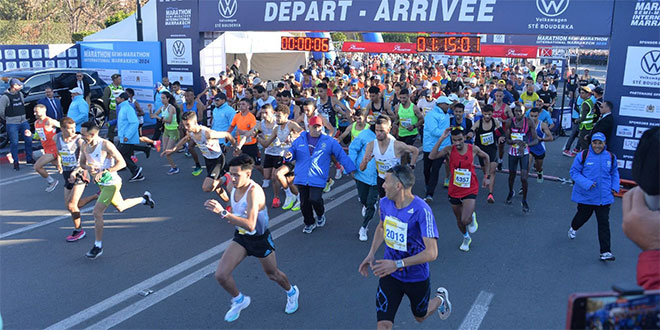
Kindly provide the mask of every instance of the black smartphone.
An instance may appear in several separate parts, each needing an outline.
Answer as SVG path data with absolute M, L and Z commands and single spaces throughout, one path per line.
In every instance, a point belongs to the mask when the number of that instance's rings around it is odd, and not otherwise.
M 660 289 L 631 294 L 621 294 L 617 292 L 583 293 L 572 294 L 569 298 L 566 329 L 660 329 Z

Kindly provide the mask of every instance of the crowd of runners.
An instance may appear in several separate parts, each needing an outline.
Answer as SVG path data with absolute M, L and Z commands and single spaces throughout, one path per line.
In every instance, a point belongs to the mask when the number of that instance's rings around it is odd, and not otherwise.
M 410 299 L 413 316 L 420 322 L 437 311 L 443 320 L 452 312 L 447 290 L 441 287 L 431 299 L 429 263 L 436 259 L 438 232 L 431 206 L 440 184 L 445 188 L 461 237 L 456 246 L 467 253 L 478 226 L 475 203 L 501 200 L 511 205 L 515 194 L 522 194 L 522 212 L 529 212 L 529 169 L 540 183 L 544 180 L 543 165 L 547 143 L 554 141 L 557 119 L 552 117 L 560 76 L 555 65 L 489 65 L 477 62 L 436 61 L 426 56 L 353 56 L 343 56 L 332 62 L 314 61 L 275 83 L 261 80 L 257 72 L 240 73 L 238 60 L 227 71 L 206 80 L 206 88 L 199 94 L 165 78 L 156 86 L 155 105 L 141 106 L 132 90 L 121 87 L 121 75 L 113 75 L 106 102 L 109 110 L 105 128 L 83 118 L 48 118 L 45 105 L 35 106 L 35 129 L 44 151 L 34 168 L 47 182 L 46 192 L 54 191 L 59 182 L 43 168 L 51 162 L 62 175 L 66 208 L 70 211 L 75 230 L 65 239 L 71 243 L 85 237 L 79 208 L 94 201 L 94 244 L 86 256 L 92 260 L 103 254 L 103 212 L 112 204 L 120 212 L 140 204 L 154 208 L 156 203 L 148 190 L 140 197 L 124 199 L 120 192 L 123 180 L 117 172 L 127 167 L 131 182 L 143 181 L 146 176 L 184 175 L 189 167 L 194 177 L 207 172 L 200 189 L 220 199 L 210 198 L 203 205 L 236 228 L 234 239 L 221 258 L 215 277 L 233 299 L 224 320 L 233 322 L 251 302 L 237 287 L 231 272 L 247 255 L 259 258 L 267 275 L 287 292 L 286 314 L 298 309 L 299 290 L 277 266 L 272 238 L 268 228 L 269 207 L 301 212 L 304 222 L 303 232 L 309 234 L 326 223 L 323 195 L 331 190 L 336 180 L 350 174 L 355 179 L 363 220 L 356 232 L 357 240 L 368 241 L 370 227 L 373 231 L 371 248 L 358 270 L 367 277 L 369 269 L 380 278 L 377 297 L 378 327 L 390 328 L 404 293 Z M 587 73 L 570 82 L 576 95 L 573 114 L 574 128 L 563 155 L 585 159 L 593 139 L 598 144 L 610 138 L 607 132 L 593 135 L 598 118 L 608 116 L 612 105 L 602 99 L 603 91 Z M 136 151 L 159 153 L 171 168 L 165 173 L 146 173 L 135 163 Z M 418 157 L 423 161 L 424 198 L 412 194 Z M 494 196 L 495 172 L 508 172 L 508 196 Z M 152 137 L 143 136 L 142 125 L 146 116 L 158 120 Z M 593 210 L 583 210 L 568 232 L 570 239 Z M 178 162 L 191 162 L 180 167 L 171 155 L 181 151 L 191 159 L 177 158 Z M 612 254 L 601 245 L 601 260 L 614 260 Z M 385 258 L 377 260 L 375 253 L 385 243 Z M 251 175 L 255 169 L 263 179 L 260 184 Z M 515 188 L 517 175 L 521 183 L 519 192 Z M 605 247 L 609 250 L 609 223 Z M 266 189 L 272 189 L 272 198 L 267 198 Z M 484 174 L 480 180 L 476 170 L 480 168 Z M 479 198 L 480 187 L 488 191 Z M 107 139 L 98 135 L 107 129 Z M 375 216 L 379 225 L 369 225 Z M 84 196 L 86 186 L 93 194 Z M 21 89 L 18 81 L 11 89 Z

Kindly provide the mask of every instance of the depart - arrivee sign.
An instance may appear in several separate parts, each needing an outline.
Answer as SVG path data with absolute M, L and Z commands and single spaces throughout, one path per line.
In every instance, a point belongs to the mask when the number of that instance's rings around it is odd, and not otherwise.
M 614 0 L 307 0 L 285 1 L 243 0 L 199 0 L 199 14 L 198 27 L 200 31 L 320 31 L 431 32 L 455 32 L 487 33 L 610 36 Z

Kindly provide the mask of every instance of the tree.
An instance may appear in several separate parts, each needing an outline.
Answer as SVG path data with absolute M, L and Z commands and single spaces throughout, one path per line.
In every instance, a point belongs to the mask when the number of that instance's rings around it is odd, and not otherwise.
M 133 12 L 130 13 L 122 10 L 113 14 L 105 20 L 104 24 L 106 28 L 123 20 L 133 15 L 135 13 Z

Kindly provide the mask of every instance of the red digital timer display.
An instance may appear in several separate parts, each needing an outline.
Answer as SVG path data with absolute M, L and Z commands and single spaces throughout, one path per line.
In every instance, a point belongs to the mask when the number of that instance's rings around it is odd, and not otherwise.
M 297 37 L 281 36 L 281 49 L 284 50 L 301 51 L 324 52 L 328 52 L 329 50 L 330 38 L 304 37 Z
M 480 53 L 481 48 L 480 46 L 481 38 L 476 36 L 444 36 L 432 37 L 418 36 L 416 45 L 417 52 L 452 53 Z

